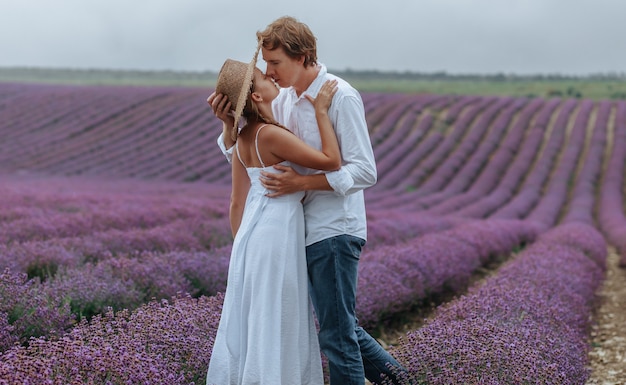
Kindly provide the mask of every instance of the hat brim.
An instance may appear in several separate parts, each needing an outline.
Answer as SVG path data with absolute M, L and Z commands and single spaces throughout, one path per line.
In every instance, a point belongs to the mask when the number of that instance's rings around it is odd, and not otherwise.
M 230 130 L 231 139 L 236 142 L 239 131 L 239 123 L 250 93 L 257 61 L 259 51 L 262 45 L 262 41 L 259 39 L 257 47 L 252 59 L 248 64 L 246 69 L 237 101 L 235 106 L 233 115 L 234 119 L 233 127 Z

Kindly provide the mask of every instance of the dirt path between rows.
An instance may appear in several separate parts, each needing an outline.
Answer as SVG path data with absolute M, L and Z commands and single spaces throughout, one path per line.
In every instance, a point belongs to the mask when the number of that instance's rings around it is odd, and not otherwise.
M 590 366 L 592 373 L 587 385 L 626 385 L 626 269 L 618 267 L 619 255 L 611 248 L 607 260 L 607 275 L 599 294 L 600 306 L 596 312 L 595 321 L 591 334 Z

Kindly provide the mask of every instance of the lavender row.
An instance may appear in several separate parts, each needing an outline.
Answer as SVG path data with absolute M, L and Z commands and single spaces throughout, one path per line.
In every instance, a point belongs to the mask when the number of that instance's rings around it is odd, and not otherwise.
M 515 196 L 503 206 L 490 215 L 490 218 L 523 218 L 537 203 L 541 197 L 541 189 L 546 184 L 549 179 L 551 171 L 555 168 L 559 155 L 565 143 L 568 125 L 572 112 L 579 102 L 573 99 L 569 99 L 563 103 L 550 130 L 550 136 L 544 143 L 543 149 L 539 158 L 531 171 L 524 180 L 522 185 Z
M 454 121 L 455 116 L 449 116 L 452 110 L 456 111 L 458 106 L 465 106 L 475 98 L 455 100 L 449 98 L 439 97 L 419 104 L 420 110 L 414 108 L 416 122 L 413 127 L 406 127 L 410 130 L 405 137 L 401 137 L 394 140 L 387 140 L 388 146 L 394 148 L 383 160 L 377 156 L 377 165 L 381 179 L 368 193 L 375 196 L 377 191 L 383 190 L 387 191 L 389 187 L 395 187 L 406 178 L 406 174 L 427 156 L 444 137 L 440 127 Z M 379 142 L 385 139 L 383 135 L 390 129 L 380 126 L 374 133 L 376 137 L 372 136 L 372 143 L 376 152 Z M 444 124 L 439 117 L 450 104 Z M 392 128 L 396 122 L 390 122 Z M 405 126 L 408 121 L 404 120 Z
M 438 191 L 427 194 L 420 189 L 415 191 L 415 194 L 394 194 L 390 197 L 386 197 L 377 202 L 377 206 L 392 207 L 400 205 L 412 210 L 422 210 L 435 205 L 453 196 L 462 194 L 475 179 L 477 175 L 500 144 L 500 140 L 505 133 L 514 114 L 527 103 L 525 99 L 518 99 L 511 105 L 501 112 L 494 122 L 490 129 L 489 136 L 480 142 L 479 147 L 456 173 L 453 177 L 449 175 L 454 171 L 446 169 L 445 165 L 440 167 L 435 172 L 440 176 L 433 175 L 432 178 L 437 178 L 442 181 L 446 179 L 440 175 L 445 173 L 447 178 L 447 185 Z M 399 188 L 405 188 L 404 184 L 399 180 L 396 182 L 400 184 Z M 429 178 L 422 187 L 426 189 L 426 184 L 431 182 Z M 483 118 L 481 124 L 487 123 Z M 398 172 L 395 168 L 392 172 Z
M 61 338 L 41 339 L 32 339 L 27 347 L 17 346 L 0 355 L 0 384 L 49 384 L 53 385 L 82 384 L 92 385 L 115 384 L 187 385 L 204 383 L 220 315 L 223 297 L 220 295 L 195 299 L 182 295 L 169 301 L 152 301 L 132 312 L 126 310 L 118 312 L 109 311 L 103 315 L 94 317 L 89 323 L 82 322 Z
M 525 128 L 525 138 L 522 145 L 518 150 L 514 158 L 494 190 L 490 191 L 486 196 L 454 212 L 454 215 L 458 215 L 463 217 L 480 218 L 488 216 L 508 201 L 514 196 L 521 181 L 528 172 L 535 158 L 544 139 L 544 132 L 546 128 L 554 110 L 561 101 L 553 99 L 544 104 L 537 116 L 533 125 L 529 128 Z
M 217 149 L 207 149 L 197 145 L 198 142 L 209 142 L 204 129 L 213 127 L 214 132 L 217 124 L 210 125 L 209 119 L 202 119 L 206 112 L 202 110 L 200 103 L 196 104 L 195 109 L 185 106 L 185 102 L 180 102 L 181 107 L 165 109 L 176 101 L 163 100 L 161 105 L 154 103 L 154 111 L 146 111 L 144 116 L 131 115 L 131 120 L 116 120 L 108 121 L 95 133 L 87 133 L 73 139 L 74 148 L 63 148 L 73 154 L 69 157 L 61 154 L 61 159 L 41 160 L 45 167 L 55 173 L 102 175 L 122 175 L 132 177 L 155 177 L 150 168 L 156 168 L 160 174 L 170 172 L 171 168 L 179 166 L 179 161 L 185 162 L 190 158 L 208 160 L 210 154 L 217 155 Z M 183 168 L 177 176 L 177 180 L 188 180 Z M 192 118 L 180 116 L 181 109 L 187 110 L 186 114 L 193 114 Z M 187 99 L 186 104 L 194 105 Z
M 53 139 L 52 135 L 62 133 L 66 135 L 71 135 L 81 132 L 72 130 L 83 126 L 75 123 L 91 124 L 101 119 L 103 111 L 88 107 L 92 104 L 101 105 L 107 105 L 109 109 L 105 114 L 115 114 L 127 109 L 130 104 L 139 97 L 144 97 L 145 91 L 137 90 L 137 93 L 125 92 L 120 92 L 116 95 L 108 95 L 104 92 L 94 89 L 90 97 L 86 97 L 80 88 L 73 87 L 27 86 L 22 85 L 13 97 L 3 100 L 1 104 L 4 119 L 2 126 L 6 132 L 8 141 L 3 144 L 3 151 L 16 151 L 11 142 L 17 140 L 28 142 L 43 135 L 47 135 L 49 139 Z M 60 125 L 50 125 L 51 121 Z M 2 86 L 6 89 L 7 85 Z
M 367 120 L 370 130 L 371 143 L 376 144 L 384 140 L 388 133 L 388 128 L 394 125 L 395 121 L 386 118 L 395 110 L 399 104 L 404 105 L 406 109 L 410 103 L 410 99 L 407 95 L 399 94 L 388 95 L 388 94 L 375 93 L 363 98 L 364 107 L 367 112 Z
M 534 170 L 527 177 L 526 183 L 512 202 L 508 205 L 503 207 L 491 217 L 497 218 L 512 215 L 523 217 L 525 213 L 534 208 L 528 218 L 543 224 L 544 228 L 548 228 L 560 220 L 565 223 L 570 222 L 581 222 L 594 227 L 593 214 L 596 194 L 595 187 L 601 173 L 602 160 L 605 147 L 609 116 L 612 106 L 610 102 L 601 102 L 596 115 L 595 123 L 590 132 L 589 145 L 584 158 L 580 157 L 586 138 L 589 116 L 591 109 L 590 105 L 582 109 L 574 124 L 566 150 L 560 160 L 560 165 L 550 179 L 550 188 L 546 194 L 540 197 L 538 189 L 541 185 L 539 181 L 546 180 L 553 163 L 551 159 L 557 154 L 556 145 L 551 146 L 552 140 L 548 142 L 542 158 L 538 160 Z M 556 122 L 555 142 L 561 142 L 564 119 L 560 119 L 564 115 L 560 115 Z M 575 178 L 576 182 L 572 190 L 571 197 L 566 203 L 568 185 Z M 577 174 L 574 169 L 580 158 L 582 166 Z
M 419 111 L 427 105 L 432 99 L 416 99 L 407 94 L 402 103 L 396 103 L 393 109 L 386 113 L 377 132 L 384 133 L 384 137 L 372 137 L 372 144 L 375 149 L 374 154 L 377 160 L 382 161 L 389 152 L 394 150 L 395 146 L 399 143 L 400 139 L 405 137 L 411 131 L 414 120 L 417 116 Z
M 442 190 L 447 183 L 451 181 L 456 174 L 462 167 L 480 144 L 486 137 L 489 133 L 488 129 L 497 114 L 507 110 L 508 106 L 514 101 L 509 98 L 498 98 L 481 113 L 469 127 L 469 131 L 449 156 L 436 168 L 425 182 L 421 184 L 416 192 L 418 196 L 428 195 Z
M 531 286 L 542 289 L 539 296 L 529 294 L 526 287 L 522 287 L 523 296 L 508 284 L 514 279 L 507 276 L 509 270 L 503 269 L 473 296 L 466 297 L 449 305 L 429 324 L 421 330 L 409 333 L 409 341 L 402 346 L 400 355 L 407 358 L 410 376 L 418 383 L 473 383 L 479 379 L 485 383 L 585 383 L 587 376 L 587 332 L 594 302 L 594 293 L 602 280 L 605 266 L 606 245 L 600 233 L 595 230 L 590 219 L 593 205 L 591 185 L 599 173 L 605 138 L 606 118 L 610 110 L 610 104 L 600 105 L 592 139 L 574 190 L 573 199 L 564 216 L 564 224 L 544 234 L 517 259 L 533 259 L 519 268 L 516 285 L 525 283 L 526 275 L 540 280 Z M 555 286 L 555 276 L 543 277 L 532 268 L 548 259 L 546 272 L 567 270 L 561 276 L 569 280 L 550 291 L 559 294 L 559 299 L 567 296 L 568 302 L 555 304 L 560 310 L 556 321 L 546 314 L 554 310 L 555 296 L 545 292 L 548 282 Z M 513 308 L 517 312 L 509 313 L 516 295 L 527 300 Z M 538 310 L 529 322 L 516 322 L 527 319 L 528 309 Z M 581 264 L 575 271 L 569 258 L 576 256 Z M 565 290 L 582 282 L 588 283 L 585 291 L 577 287 Z M 586 294 L 584 302 L 576 301 L 581 293 Z M 571 324 L 578 326 L 574 333 L 568 333 Z M 583 273 L 593 272 L 594 276 L 586 280 Z M 504 287 L 505 291 L 493 295 L 493 291 Z M 484 335 L 493 335 L 493 341 L 489 338 L 480 338 Z M 443 346 L 435 344 L 435 340 L 444 342 Z M 553 342 L 548 344 L 538 342 L 546 340 Z
M 197 146 L 198 140 L 212 141 L 205 137 L 207 125 L 217 120 L 207 113 L 205 100 L 209 90 L 194 89 L 101 87 L 69 87 L 68 94 L 90 103 L 77 103 L 65 103 L 66 97 L 55 98 L 55 94 L 60 88 L 56 86 L 24 85 L 22 95 L 7 101 L 7 108 L 0 111 L 0 116 L 9 118 L 0 125 L 0 131 L 12 139 L 5 143 L 0 161 L 13 169 L 27 169 L 68 174 L 85 173 L 92 175 L 145 176 L 142 169 L 138 172 L 127 166 L 139 163 L 132 160 L 145 154 L 161 155 L 158 159 L 164 169 L 169 169 L 187 156 L 176 155 L 176 159 L 168 158 L 171 154 L 167 146 L 175 145 L 181 147 L 177 137 L 188 143 L 190 151 L 205 159 L 210 158 L 209 153 Z M 185 169 L 175 176 L 180 180 L 193 178 L 196 171 L 189 172 Z M 39 114 L 36 108 L 56 110 L 56 114 Z M 35 114 L 35 121 L 17 118 Z M 28 144 L 26 153 L 22 151 L 24 142 Z M 17 121 L 12 123 L 11 116 L 16 116 Z M 211 146 L 215 154 L 220 150 Z
M 443 208 L 447 211 L 453 208 L 449 213 L 455 215 L 477 217 L 507 218 L 511 219 L 524 217 L 527 212 L 539 204 L 538 200 L 550 202 L 550 195 L 541 195 L 541 185 L 539 181 L 547 179 L 550 171 L 553 167 L 554 159 L 560 149 L 558 145 L 564 133 L 566 121 L 573 106 L 567 102 L 556 119 L 549 139 L 545 138 L 549 120 L 557 105 L 553 99 L 553 103 L 546 104 L 534 121 L 534 129 L 527 133 L 526 137 L 510 166 L 496 183 L 497 173 L 491 170 L 496 169 L 499 162 L 491 162 L 480 177 L 485 176 L 482 182 L 494 186 L 492 190 L 479 190 L 482 194 L 476 192 L 482 185 L 477 181 L 467 193 L 454 197 L 425 213 L 438 212 Z M 563 184 L 563 178 L 559 178 L 559 184 L 560 190 L 554 190 L 555 198 L 562 200 L 561 205 L 567 197 L 567 186 Z M 574 138 L 576 145 L 570 144 L 570 151 L 578 148 L 584 141 L 584 131 L 582 137 L 579 135 Z M 579 131 L 585 127 L 587 114 L 583 113 L 577 120 Z M 510 153 L 506 146 L 500 146 L 497 156 L 509 157 Z M 561 206 L 551 206 L 547 213 L 558 213 Z M 541 143 L 548 140 L 543 152 L 539 154 Z M 590 104 L 585 112 L 589 113 L 592 109 Z M 565 171 L 572 171 L 567 163 Z M 520 206 L 527 211 L 520 212 Z M 470 197 L 474 197 L 474 202 L 470 201 Z M 536 211 L 541 213 L 545 215 L 545 211 Z M 508 138 L 516 138 L 514 134 Z M 562 162 L 569 162 L 564 158 Z
M 33 286 L 34 291 L 44 293 L 51 298 L 48 302 L 60 305 L 67 300 L 73 316 L 89 318 L 109 307 L 117 309 L 127 308 L 132 309 L 152 298 L 168 298 L 178 293 L 188 293 L 194 296 L 211 295 L 224 290 L 230 253 L 230 246 L 204 251 L 185 251 L 179 250 L 194 244 L 178 234 L 173 240 L 167 240 L 167 234 L 157 232 L 153 238 L 142 238 L 140 243 L 126 242 L 133 234 L 120 233 L 107 244 L 91 242 L 87 237 L 61 241 L 33 242 L 3 247 L 1 252 L 3 263 L 11 267 L 13 272 L 22 272 L 31 277 L 37 277 L 45 282 Z M 372 248 L 379 244 L 391 245 L 422 235 L 444 230 L 454 226 L 451 222 L 438 218 L 403 221 L 406 217 L 398 215 L 372 220 L 370 227 Z M 16 304 L 4 308 L 5 313 L 10 313 L 23 306 Z M 62 330 L 68 325 L 61 323 L 55 330 Z M 170 241 L 164 251 L 156 249 Z M 124 247 L 117 246 L 113 243 L 133 245 Z
M 426 191 L 431 179 L 427 180 L 416 193 L 419 197 L 411 201 L 408 200 L 408 193 L 404 204 L 419 210 L 423 210 L 436 205 L 451 197 L 463 194 L 476 178 L 479 173 L 488 162 L 489 158 L 498 147 L 502 138 L 505 133 L 512 118 L 527 102 L 525 99 L 519 99 L 501 111 L 491 126 L 487 136 L 481 141 L 479 146 L 471 155 L 468 159 L 461 159 L 457 162 L 459 165 L 459 170 L 448 170 L 445 166 L 441 166 L 432 177 L 432 179 L 439 179 L 438 185 L 441 187 L 437 190 Z M 479 124 L 486 124 L 484 117 Z M 445 180 L 445 187 L 441 184 Z M 445 178 L 440 174 L 446 174 Z
M 435 129 L 436 124 L 433 114 L 441 114 L 441 109 L 446 106 L 447 100 L 431 99 L 421 101 L 412 100 L 411 108 L 401 121 L 391 121 L 389 127 L 396 127 L 391 134 L 387 135 L 382 143 L 373 143 L 375 157 L 377 161 L 377 166 L 381 175 L 386 175 L 382 183 L 376 188 L 385 188 L 394 183 L 393 178 L 388 178 L 387 171 L 392 170 L 402 173 L 403 180 L 406 176 L 406 171 L 412 169 L 415 164 L 420 161 L 428 153 L 422 148 L 426 145 L 422 140 L 427 136 L 432 135 L 431 130 Z M 457 104 L 464 104 L 464 101 L 457 101 Z M 388 128 L 383 131 L 388 132 L 393 130 Z M 408 161 L 406 165 L 401 164 Z
M 151 383 L 186 383 L 203 380 L 219 316 L 221 295 L 210 299 L 204 296 L 197 300 L 175 297 L 172 304 L 152 302 L 142 306 L 132 313 L 127 310 L 95 315 L 89 323 L 83 321 L 63 336 L 62 331 L 73 318 L 66 310 L 45 318 L 58 321 L 54 329 L 47 334 L 50 338 L 31 340 L 28 347 L 14 347 L 6 351 L 0 358 L 0 372 L 7 380 L 36 379 L 40 376 L 53 383 L 64 383 L 70 376 L 81 379 L 82 383 L 101 383 L 103 378 L 117 381 L 147 379 Z M 441 251 L 443 244 L 454 245 L 451 249 L 454 260 L 437 258 L 441 254 L 432 255 L 430 260 L 422 260 L 423 251 L 415 252 L 411 260 L 424 270 L 422 289 L 429 283 L 431 294 L 448 286 L 458 288 L 469 275 L 468 266 L 477 267 L 492 255 L 509 253 L 511 248 L 535 237 L 533 229 L 527 226 L 522 231 L 518 223 L 500 221 L 491 223 L 477 223 L 461 225 L 456 231 L 443 231 L 440 237 L 424 236 L 421 250 Z M 93 297 L 103 296 L 116 297 L 110 302 L 130 308 L 128 301 L 132 292 L 119 285 L 129 281 L 112 274 L 104 262 L 91 269 L 84 269 L 71 275 L 73 280 L 64 281 L 73 292 Z M 177 282 L 170 272 L 179 263 L 189 264 L 190 255 L 176 256 L 171 254 L 141 259 L 111 259 L 111 266 L 119 268 L 118 272 L 132 276 L 138 269 L 147 280 L 146 286 L 162 281 Z M 378 270 L 383 258 L 389 263 L 381 247 L 363 255 L 362 272 Z M 49 283 L 38 285 L 51 299 L 59 288 L 58 281 L 52 279 Z M 383 293 L 388 292 L 388 286 L 381 291 L 372 285 L 382 281 L 368 282 L 361 279 L 360 283 L 371 289 L 360 297 L 376 292 Z M 206 278 L 206 261 L 188 269 Z M 46 368 L 46 362 L 60 360 L 53 372 Z M 377 316 L 388 315 L 390 311 L 401 311 L 402 305 L 395 304 L 395 309 L 387 309 Z M 361 306 L 358 310 L 364 314 L 363 322 L 368 323 L 367 310 Z M 453 272 L 450 265 L 457 265 L 466 270 Z M 387 271 L 409 272 L 405 265 L 403 269 L 387 269 Z M 488 234 L 492 236 L 486 245 L 482 240 Z M 160 330 L 162 334 L 157 337 L 153 334 Z M 188 366 L 188 359 L 197 364 Z M 27 298 L 33 296 L 23 295 L 15 298 Z M 200 313 L 197 306 L 204 306 Z M 152 372 L 148 368 L 159 369 Z
M 626 161 L 626 104 L 622 102 L 617 105 L 615 113 L 615 122 L 612 139 L 613 143 L 608 161 L 604 178 L 600 186 L 598 212 L 598 225 L 607 238 L 616 248 L 621 257 L 619 262 L 621 267 L 626 267 L 626 217 L 624 213 L 624 169 Z
M 153 178 L 183 181 L 200 180 L 226 184 L 230 182 L 229 166 L 220 155 L 214 141 L 221 126 L 220 121 L 210 113 L 205 101 L 211 89 L 149 87 L 86 87 L 39 85 L 6 85 L 0 92 L 7 95 L 0 103 L 0 132 L 5 140 L 0 145 L 0 171 L 14 172 L 22 170 L 69 175 L 77 174 L 99 176 Z M 454 100 L 461 99 L 463 105 L 477 98 L 444 96 L 367 93 L 363 95 L 369 125 L 377 127 L 372 134 L 373 143 L 386 138 L 396 129 L 396 121 L 390 113 L 397 106 L 400 118 L 403 109 L 419 110 L 418 104 L 438 112 Z
M 197 295 L 211 295 L 224 290 L 230 250 L 229 246 L 209 252 L 185 252 L 151 253 L 145 252 L 138 255 L 125 255 L 112 258 L 94 264 L 90 263 L 69 267 L 55 265 L 54 256 L 43 254 L 38 264 L 29 266 L 28 273 L 37 276 L 46 276 L 46 281 L 40 284 L 38 278 L 27 281 L 24 273 L 24 283 L 29 289 L 21 296 L 11 296 L 11 290 L 5 290 L 2 295 L 8 298 L 36 298 L 38 293 L 46 296 L 46 302 L 54 308 L 61 308 L 67 304 L 73 316 L 80 318 L 90 317 L 103 311 L 109 306 L 117 309 L 128 308 L 132 309 L 152 298 L 168 298 L 180 292 Z M 0 311 L 8 314 L 12 323 L 29 322 L 22 319 L 33 306 L 10 302 L 0 307 Z M 52 330 L 39 326 L 30 326 L 34 333 L 50 334 L 50 332 L 64 330 L 68 325 L 62 322 Z M 15 331 L 22 341 L 29 335 L 20 330 Z M 44 323 L 48 318 L 39 318 Z
M 488 98 L 486 97 L 476 104 L 469 106 L 467 110 L 454 122 L 451 132 L 447 134 L 438 146 L 416 167 L 409 173 L 405 176 L 403 183 L 413 188 L 419 186 L 427 178 L 430 173 L 438 167 L 440 163 L 444 161 L 467 133 L 473 120 L 482 113 L 486 108 L 497 100 L 497 98 Z
M 599 105 L 594 124 L 591 130 L 590 137 L 586 140 L 587 146 L 586 154 L 582 160 L 583 162 L 577 177 L 569 204 L 570 208 L 562 220 L 564 222 L 572 222 L 577 221 L 585 223 L 591 226 L 595 225 L 594 215 L 596 190 L 602 171 L 603 160 L 607 139 L 607 135 L 608 123 L 612 107 L 612 102 L 602 101 Z
M 368 236 L 366 249 L 370 249 L 386 245 L 391 246 L 413 240 L 413 239 L 427 234 L 434 233 L 449 229 L 457 225 L 459 221 L 453 218 L 421 216 L 413 213 L 396 210 L 383 210 L 373 209 L 368 211 L 367 216 Z
M 105 311 L 109 307 L 116 309 L 133 309 L 153 298 L 169 298 L 179 293 L 187 293 L 195 297 L 224 291 L 230 254 L 230 246 L 204 251 L 170 251 L 152 250 L 167 242 L 167 234 L 157 233 L 154 238 L 144 239 L 129 252 L 110 244 L 95 244 L 84 238 L 71 239 L 74 243 L 53 241 L 18 244 L 0 249 L 3 260 L 17 272 L 26 272 L 15 276 L 21 277 L 19 284 L 13 283 L 0 292 L 8 298 L 36 298 L 43 294 L 50 307 L 46 311 L 62 312 L 55 317 L 40 317 L 41 321 L 55 319 L 52 326 L 39 325 L 35 320 L 22 317 L 21 310 L 37 308 L 21 302 L 9 302 L 0 307 L 0 313 L 8 314 L 14 324 L 27 323 L 32 331 L 26 334 L 23 327 L 8 332 L 8 336 L 23 343 L 33 336 L 60 334 L 70 326 L 71 319 L 90 318 Z M 370 227 L 372 247 L 378 244 L 392 245 L 425 234 L 444 230 L 454 226 L 451 222 L 438 218 L 403 221 L 408 218 L 399 214 L 380 218 L 373 218 Z M 186 238 L 177 235 L 171 242 L 180 249 L 187 247 L 193 242 L 185 243 Z M 124 243 L 131 235 L 119 233 L 119 239 L 111 238 L 112 242 Z M 37 279 L 26 280 L 26 274 Z M 0 351 L 8 347 L 0 345 Z M 16 290 L 23 294 L 15 296 Z M 166 250 L 176 250 L 172 246 Z
M 222 296 L 194 298 L 176 297 L 170 302 L 151 302 L 132 312 L 126 310 L 115 313 L 110 311 L 102 315 L 97 315 L 88 323 L 83 321 L 64 336 L 31 340 L 27 347 L 19 346 L 11 348 L 0 356 L 0 373 L 6 381 L 34 380 L 55 384 L 63 384 L 75 380 L 88 384 L 148 381 L 152 384 L 180 384 L 201 383 L 204 378 L 219 318 Z M 414 255 L 413 261 L 419 264 L 427 250 L 439 255 L 430 257 L 431 264 L 423 263 L 419 266 L 424 269 L 422 277 L 432 285 L 445 286 L 446 282 L 436 280 L 451 274 L 455 277 L 446 283 L 458 287 L 467 276 L 467 272 L 453 274 L 449 265 L 460 264 L 465 267 L 482 261 L 471 262 L 467 259 L 477 258 L 483 261 L 493 253 L 508 253 L 513 246 L 535 237 L 532 229 L 519 222 L 495 221 L 489 224 L 485 222 L 468 224 L 454 232 L 446 232 L 442 237 L 430 238 L 420 245 L 420 255 Z M 384 258 L 387 262 L 403 264 L 401 260 L 387 260 L 384 255 L 373 251 L 363 257 L 364 272 L 377 270 Z M 395 269 L 396 273 L 405 272 L 403 281 L 410 283 L 414 269 Z M 482 241 L 487 234 L 497 236 L 491 237 L 488 246 Z M 440 251 L 445 244 L 451 244 L 447 253 Z M 50 370 L 49 362 L 55 362 L 54 370 Z
M 469 293 L 439 308 L 435 316 L 420 329 L 407 333 L 392 353 L 407 367 L 406 383 L 421 384 L 479 383 L 484 384 L 584 384 L 589 374 L 587 363 L 588 342 L 587 338 L 595 297 L 595 291 L 602 282 L 606 251 L 604 239 L 594 228 L 582 223 L 568 223 L 548 231 L 479 287 L 472 288 Z
M 191 195 L 184 195 L 185 188 L 176 189 L 164 196 L 152 194 L 150 196 L 120 192 L 98 193 L 55 192 L 52 188 L 47 187 L 31 194 L 17 191 L 4 194 L 0 219 L 0 243 L 9 244 L 55 239 L 83 237 L 91 242 L 96 242 L 101 238 L 111 238 L 123 233 L 149 232 L 153 229 L 176 227 L 176 223 L 196 227 L 200 233 L 206 223 L 214 220 L 227 219 L 223 202 L 228 195 L 227 188 L 221 189 L 225 196 L 212 202 L 209 197 L 202 199 L 203 190 L 198 189 Z M 181 195 L 177 199 L 175 190 Z M 226 228 L 226 237 L 230 237 Z M 187 229 L 193 233 L 193 229 Z
M 373 327 L 388 317 L 409 310 L 433 295 L 448 291 L 455 292 L 465 287 L 473 273 L 481 266 L 496 257 L 508 257 L 515 249 L 532 242 L 538 234 L 537 229 L 530 223 L 519 221 L 492 220 L 490 221 L 473 221 L 458 224 L 450 229 L 426 234 L 407 242 L 394 245 L 387 245 L 365 250 L 362 256 L 359 271 L 357 313 L 361 324 L 367 327 Z
M 528 220 L 535 221 L 544 225 L 546 229 L 550 228 L 556 225 L 560 219 L 561 213 L 567 202 L 570 180 L 575 177 L 576 166 L 579 160 L 584 148 L 588 122 L 593 109 L 593 102 L 584 99 L 580 105 L 575 120 L 565 147 L 561 154 L 557 167 L 552 173 L 548 181 L 548 185 L 544 187 L 545 192 L 539 201 L 525 217 Z
M 115 181 L 95 183 L 92 179 L 66 178 L 8 178 L 4 185 L 7 207 L 14 212 L 4 218 L 6 223 L 5 242 L 0 244 L 0 267 L 22 278 L 19 285 L 13 280 L 6 293 L 12 292 L 23 286 L 23 295 L 6 295 L 11 298 L 35 298 L 43 294 L 52 308 L 63 312 L 56 317 L 41 317 L 41 320 L 56 319 L 54 328 L 29 324 L 33 334 L 24 332 L 24 327 L 8 332 L 7 337 L 24 343 L 31 336 L 59 334 L 68 328 L 69 317 L 89 318 L 101 313 L 108 307 L 134 309 L 152 298 L 168 298 L 179 293 L 188 293 L 193 296 L 212 295 L 225 289 L 231 239 L 227 216 L 223 212 L 227 206 L 227 188 L 134 181 Z M 406 213 L 374 210 L 369 212 L 369 247 L 401 243 L 419 236 L 452 228 L 455 222 L 443 218 L 416 217 Z M 7 314 L 6 323 L 28 322 L 17 310 L 36 308 L 21 302 L 12 302 L 0 307 L 0 313 Z M 217 208 L 206 211 L 207 207 Z
M 426 195 L 424 198 L 418 198 L 414 203 L 408 202 L 407 209 L 425 209 L 423 213 L 433 215 L 443 215 L 457 210 L 475 201 L 486 194 L 494 188 L 515 153 L 515 150 L 523 135 L 527 122 L 531 119 L 535 112 L 543 103 L 542 101 L 534 100 L 523 108 L 518 117 L 515 123 L 508 131 L 502 143 L 498 145 L 496 153 L 490 156 L 491 160 L 485 165 L 478 175 L 471 180 L 471 184 L 468 188 L 454 194 L 447 194 L 443 200 L 437 199 L 433 202 L 426 201 L 437 194 Z M 470 169 L 473 173 L 477 172 L 476 168 Z M 459 174 L 454 178 L 460 178 Z M 423 207 L 426 202 L 426 208 Z
M 214 295 L 225 290 L 228 265 L 230 256 L 230 245 L 207 252 L 178 252 L 158 253 L 144 252 L 138 255 L 124 255 L 94 263 L 89 263 L 73 267 L 61 267 L 43 281 L 39 278 L 28 279 L 27 273 L 14 273 L 7 269 L 0 277 L 0 323 L 6 326 L 0 336 L 0 353 L 16 343 L 25 344 L 33 337 L 62 335 L 72 327 L 75 320 L 88 319 L 103 313 L 109 308 L 116 310 L 134 309 L 153 299 L 167 299 L 183 293 L 196 297 Z
M 32 165 L 35 160 L 51 162 L 59 157 L 76 156 L 75 151 L 84 151 L 91 148 L 91 144 L 110 131 L 111 123 L 118 119 L 130 123 L 140 121 L 148 116 L 142 112 L 141 106 L 163 99 L 163 91 L 150 91 L 125 88 L 111 90 L 107 93 L 101 88 L 90 87 L 84 88 L 75 87 L 71 89 L 73 95 L 77 95 L 90 103 L 74 105 L 65 103 L 66 97 L 55 98 L 55 87 L 47 86 L 31 86 L 25 99 L 11 104 L 10 111 L 27 116 L 33 115 L 37 121 L 23 122 L 3 128 L 13 134 L 14 140 L 7 143 L 6 155 L 26 167 Z M 19 146 L 14 146 L 15 142 L 29 143 L 26 153 L 18 152 Z M 55 114 L 40 114 L 35 110 L 50 108 L 56 110 Z
M 393 208 L 403 204 L 407 199 L 414 200 L 413 194 L 403 194 L 407 191 L 413 191 L 415 188 L 412 174 L 421 173 L 420 168 L 424 162 L 430 162 L 430 168 L 435 168 L 437 164 L 456 143 L 458 138 L 465 132 L 467 123 L 471 121 L 481 109 L 492 98 L 461 98 L 448 108 L 445 114 L 445 119 L 434 117 L 430 112 L 424 112 L 417 127 L 413 132 L 409 141 L 414 141 L 418 135 L 418 141 L 408 155 L 403 151 L 395 152 L 387 158 L 387 162 L 378 164 L 380 180 L 374 187 L 367 191 L 370 201 L 374 202 L 374 207 L 385 208 Z M 470 109 L 462 122 L 458 121 L 460 115 L 466 109 Z M 454 133 L 453 138 L 446 139 L 446 133 L 449 129 Z M 404 149 L 404 141 L 394 143 Z

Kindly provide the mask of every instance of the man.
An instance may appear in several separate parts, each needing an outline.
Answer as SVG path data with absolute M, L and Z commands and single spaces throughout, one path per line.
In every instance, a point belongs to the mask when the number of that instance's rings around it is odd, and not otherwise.
M 321 349 L 329 360 L 331 384 L 364 384 L 364 377 L 375 383 L 379 382 L 381 373 L 392 375 L 387 365 L 400 366 L 397 361 L 358 325 L 355 310 L 359 256 L 367 238 L 366 217 L 363 190 L 376 183 L 377 173 L 362 101 L 358 92 L 345 81 L 328 73 L 325 66 L 317 62 L 316 38 L 306 25 L 291 17 L 282 17 L 273 22 L 263 31 L 257 33 L 263 58 L 267 65 L 266 74 L 282 88 L 272 105 L 274 117 L 307 143 L 319 149 L 321 145 L 314 109 L 304 95 L 315 96 L 326 79 L 338 79 L 338 89 L 328 113 L 338 138 L 342 156 L 342 167 L 339 171 L 324 173 L 300 167 L 274 166 L 284 172 L 279 174 L 264 174 L 263 186 L 272 191 L 268 196 L 274 197 L 299 191 L 307 191 L 303 202 L 306 228 L 306 249 L 310 294 L 320 326 L 319 339 Z M 234 122 L 229 113 L 231 104 L 220 95 L 212 94 L 208 100 L 217 116 L 224 121 L 224 131 L 217 142 L 228 157 L 234 143 L 227 130 Z

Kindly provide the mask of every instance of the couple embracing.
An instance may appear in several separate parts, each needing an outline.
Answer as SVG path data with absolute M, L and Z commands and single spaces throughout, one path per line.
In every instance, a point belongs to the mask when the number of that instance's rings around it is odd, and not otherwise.
M 366 239 L 366 218 L 363 190 L 376 182 L 376 167 L 365 118 L 364 107 L 359 93 L 345 81 L 328 73 L 326 67 L 317 61 L 316 38 L 306 25 L 291 17 L 281 17 L 256 34 L 260 45 L 249 64 L 227 59 L 218 76 L 216 91 L 207 99 L 215 114 L 225 124 L 217 143 L 233 166 L 230 220 L 234 238 L 223 309 L 207 374 L 207 385 L 258 384 L 323 385 L 320 350 L 328 357 L 331 385 L 364 384 L 364 377 L 377 384 L 383 373 L 393 377 L 389 366 L 401 367 L 359 324 L 355 312 L 359 255 Z M 267 66 L 265 74 L 255 66 L 259 50 Z M 311 303 L 319 324 L 318 334 Z M 240 117 L 245 121 L 239 128 Z

